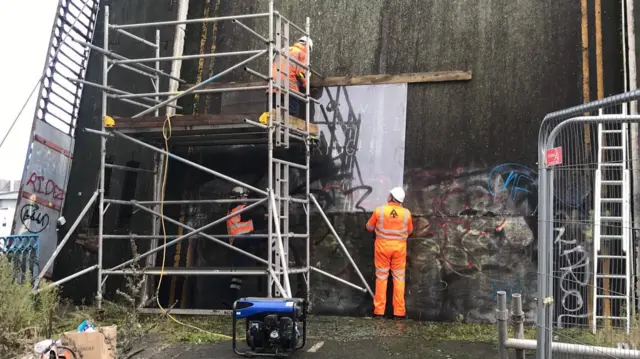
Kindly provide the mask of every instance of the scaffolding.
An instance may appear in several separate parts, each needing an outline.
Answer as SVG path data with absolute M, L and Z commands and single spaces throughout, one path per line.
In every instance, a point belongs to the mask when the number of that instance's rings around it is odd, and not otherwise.
M 299 66 L 306 71 L 306 78 L 310 81 L 310 55 L 304 64 L 289 56 L 288 49 L 293 30 L 310 38 L 310 22 L 308 17 L 304 29 L 294 24 L 274 9 L 274 1 L 270 0 L 268 12 L 242 15 L 194 19 L 121 25 L 109 24 L 109 6 L 104 7 L 103 48 L 88 43 L 77 41 L 82 45 L 100 53 L 102 57 L 102 84 L 75 78 L 70 81 L 102 89 L 102 126 L 100 130 L 85 128 L 85 132 L 100 136 L 100 170 L 99 185 L 42 270 L 34 285 L 34 290 L 43 290 L 38 284 L 80 222 L 96 201 L 99 205 L 98 240 L 98 255 L 96 264 L 48 285 L 56 286 L 92 271 L 97 270 L 96 304 L 101 307 L 105 282 L 109 275 L 136 274 L 124 268 L 131 264 L 146 258 L 148 267 L 153 266 L 155 254 L 188 238 L 197 235 L 266 265 L 258 269 L 184 268 L 145 268 L 142 275 L 175 275 L 184 276 L 217 275 L 268 276 L 268 297 L 293 297 L 289 274 L 302 274 L 306 285 L 306 299 L 310 300 L 311 287 L 310 272 L 322 274 L 373 296 L 372 290 L 316 199 L 309 193 L 311 148 L 317 136 L 317 126 L 310 123 L 311 109 L 310 82 L 303 94 L 290 88 L 289 76 L 275 76 L 281 72 L 288 75 L 290 66 Z M 244 118 L 241 123 L 198 123 L 197 115 L 174 118 L 177 128 L 184 119 L 184 133 L 191 136 L 197 135 L 205 139 L 232 128 L 253 134 L 249 141 L 266 141 L 268 149 L 268 188 L 260 189 L 133 137 L 142 132 L 162 132 L 161 126 L 151 124 L 160 119 L 160 109 L 166 108 L 168 118 L 178 109 L 176 100 L 191 94 L 215 93 L 266 89 L 268 101 L 269 116 L 265 122 Z M 189 55 L 160 56 L 160 27 L 215 22 L 231 21 L 262 41 L 266 48 L 235 52 Z M 153 176 L 154 197 L 152 201 L 125 201 L 105 198 L 105 168 L 135 172 L 140 170 L 106 163 L 107 141 L 114 138 L 123 139 L 155 152 Z M 256 195 L 253 199 L 161 200 L 162 162 L 170 158 L 247 189 Z M 310 208 L 313 204 L 317 209 L 361 280 L 363 285 L 357 285 L 310 265 Z M 227 235 L 209 235 L 206 231 L 234 216 L 263 204 L 268 206 L 268 234 L 249 234 L 244 237 L 257 238 L 268 238 L 267 258 L 262 258 L 229 244 Z M 187 83 L 172 71 L 170 74 L 161 70 L 160 63 L 204 58 L 217 56 L 248 56 L 242 61 L 183 91 L 177 92 L 177 83 Z M 240 202 L 252 203 L 239 211 L 225 216 L 198 228 L 194 228 L 160 213 L 159 205 L 179 205 L 197 203 L 235 203 Z M 104 233 L 104 217 L 108 205 L 130 205 L 136 209 L 153 215 L 152 229 L 153 235 L 112 235 Z M 132 238 L 151 240 L 148 251 L 111 268 L 103 268 L 103 244 L 105 239 Z M 153 93 L 132 93 L 109 86 L 109 72 L 114 65 L 150 78 L 155 89 Z M 112 30 L 154 50 L 155 57 L 130 59 L 109 50 L 109 34 Z M 265 86 L 216 88 L 206 88 L 206 85 L 243 66 L 245 71 L 265 81 Z M 118 118 L 107 113 L 109 99 L 119 100 L 145 109 L 130 118 Z M 304 144 L 305 164 L 291 162 L 274 156 L 274 148 L 288 149 L 293 141 Z M 306 233 L 290 233 L 290 203 L 300 203 L 305 211 Z M 289 244 L 292 239 L 305 241 L 305 258 L 302 268 L 289 268 Z M 289 179 L 290 168 L 304 172 L 306 190 L 303 196 L 296 197 L 290 196 Z M 166 237 L 160 234 L 158 222 L 160 218 L 185 230 L 185 234 L 168 236 L 171 240 L 158 247 L 157 240 Z M 269 33 L 266 38 L 241 22 L 242 19 L 268 18 Z M 288 112 L 290 96 L 297 98 L 305 105 L 305 120 L 293 117 Z M 247 67 L 250 62 L 264 56 L 268 57 L 268 74 L 264 75 Z M 155 41 L 149 41 L 128 31 L 133 28 L 155 28 Z M 117 122 L 128 121 L 131 126 L 125 131 L 118 125 L 112 127 L 112 118 Z M 169 79 L 169 92 L 161 92 L 160 78 Z M 224 132 L 228 142 L 248 143 L 233 137 L 233 132 Z M 274 101 L 274 97 L 283 99 L 282 104 Z M 155 63 L 154 68 L 143 63 Z

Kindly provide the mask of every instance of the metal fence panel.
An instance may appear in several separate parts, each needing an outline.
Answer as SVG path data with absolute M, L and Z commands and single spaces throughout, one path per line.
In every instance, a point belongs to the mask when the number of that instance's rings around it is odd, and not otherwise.
M 0 255 L 7 256 L 10 262 L 12 262 L 14 270 L 14 278 L 21 283 L 25 280 L 25 275 L 28 271 L 32 277 L 37 277 L 39 268 L 38 262 L 39 258 L 39 235 L 35 234 L 28 234 L 26 235 L 13 235 L 0 237 Z
M 622 347 L 631 349 L 640 345 L 640 332 L 637 324 L 634 288 L 636 277 L 634 270 L 635 259 L 631 207 L 633 169 L 631 164 L 636 154 L 631 151 L 629 123 L 637 123 L 640 117 L 627 115 L 628 102 L 640 97 L 640 93 L 636 91 L 550 114 L 543 120 L 539 140 L 539 273 L 537 358 L 552 357 L 552 349 L 556 353 L 560 343 L 596 345 L 602 347 Z M 573 353 L 572 357 L 625 357 L 624 352 L 603 352 L 602 348 L 590 346 L 590 350 Z

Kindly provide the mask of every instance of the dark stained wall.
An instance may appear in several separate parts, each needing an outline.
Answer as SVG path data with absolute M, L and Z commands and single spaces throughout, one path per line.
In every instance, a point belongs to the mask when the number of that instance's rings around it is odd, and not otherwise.
M 394 1 L 374 0 L 298 1 L 276 1 L 276 8 L 297 24 L 304 25 L 304 16 L 311 16 L 311 31 L 315 47 L 311 65 L 327 76 L 459 70 L 473 70 L 473 80 L 466 82 L 409 85 L 405 150 L 405 185 L 408 191 L 407 205 L 416 214 L 417 232 L 409 245 L 407 301 L 410 315 L 424 319 L 464 319 L 472 321 L 492 321 L 495 291 L 523 292 L 528 320 L 533 318 L 536 264 L 536 141 L 540 121 L 546 113 L 582 102 L 581 90 L 580 5 L 579 1 L 467 0 L 412 0 Z M 261 45 L 244 30 L 230 22 L 186 26 L 185 54 L 247 50 Z M 95 186 L 98 162 L 98 138 L 79 131 L 75 157 L 65 215 L 74 219 Z M 314 275 L 312 295 L 316 311 L 361 314 L 370 310 L 370 300 L 352 289 Z M 371 235 L 362 230 L 369 213 L 331 214 L 336 229 L 373 285 L 373 252 Z M 229 188 L 219 182 L 178 165 L 171 164 L 167 199 L 221 197 Z M 312 221 L 313 264 L 355 283 L 357 279 L 318 216 Z M 210 158 L 231 158 L 230 153 L 175 149 L 185 156 L 206 162 L 222 172 L 262 184 L 258 162 L 260 150 L 235 150 L 245 161 L 232 160 L 237 166 Z M 176 1 L 141 1 L 135 2 L 112 1 L 114 23 L 175 19 Z M 191 0 L 188 18 L 231 15 L 267 11 L 267 0 L 240 2 Z M 187 306 L 218 309 L 226 278 L 199 278 Z M 183 78 L 192 83 L 235 64 L 239 58 L 222 57 L 204 61 L 200 71 L 198 61 L 183 62 Z M 192 206 L 168 210 L 174 218 L 183 213 L 192 227 L 213 218 L 227 209 Z M 99 92 L 86 90 L 79 127 L 97 127 L 99 123 Z M 110 152 L 117 165 L 135 159 L 144 168 L 151 168 L 150 154 L 120 141 L 117 152 Z M 194 106 L 199 113 L 218 113 L 223 106 L 220 96 L 202 95 L 197 102 L 190 95 L 180 102 L 189 114 Z M 83 256 L 86 251 L 76 244 L 69 249 L 70 262 L 56 267 L 57 278 L 93 262 L 95 255 Z M 226 253 L 204 241 L 194 255 L 199 264 L 219 264 Z M 148 80 L 114 76 L 114 84 L 131 91 L 149 91 Z M 95 289 L 95 275 L 78 280 L 74 296 L 88 298 Z M 129 57 L 148 57 L 124 37 L 117 51 Z M 121 242 L 105 252 L 105 262 L 114 263 L 126 254 Z M 138 213 L 133 221 L 136 233 L 148 233 L 151 219 Z M 94 53 L 88 74 L 91 81 L 100 82 L 101 63 Z M 163 28 L 163 55 L 170 53 L 173 27 Z M 137 185 L 137 198 L 150 197 L 150 181 Z M 242 20 L 265 35 L 266 20 Z M 249 80 L 248 75 L 239 69 L 226 78 L 230 81 Z M 118 185 L 126 180 L 113 174 L 113 197 L 122 195 Z M 130 107 L 118 105 L 110 111 L 120 115 L 136 113 Z M 128 231 L 108 216 L 108 231 Z M 266 74 L 266 60 L 249 67 Z M 313 178 L 324 185 L 332 182 L 319 173 Z M 96 45 L 101 43 L 100 31 L 96 32 Z M 79 231 L 90 232 L 88 223 Z M 153 38 L 149 29 L 145 37 Z
M 532 319 L 536 286 L 536 139 L 541 118 L 548 112 L 581 102 L 580 2 L 535 1 L 278 1 L 275 6 L 296 24 L 303 25 L 305 16 L 311 16 L 311 33 L 314 40 L 313 66 L 327 76 L 356 75 L 454 70 L 473 70 L 473 79 L 469 82 L 409 85 L 405 150 L 405 185 L 408 190 L 407 206 L 418 214 L 416 235 L 410 243 L 408 265 L 407 302 L 409 313 L 416 318 L 483 321 L 491 320 L 496 290 L 519 291 L 525 295 L 528 317 Z M 369 299 L 350 288 L 313 274 L 313 296 L 316 311 L 361 314 L 371 309 Z M 369 214 L 330 215 L 339 233 L 373 285 L 372 237 L 362 229 Z M 313 221 L 314 262 L 334 274 L 358 283 L 357 276 L 335 248 L 335 241 L 319 218 Z M 215 32 L 215 52 L 222 52 L 252 49 L 260 46 L 244 30 L 229 22 L 209 27 L 207 38 Z M 265 11 L 268 1 L 221 2 L 217 7 L 212 0 L 210 11 L 219 16 Z M 201 96 L 197 108 L 202 112 L 232 111 L 220 96 Z M 204 64 L 218 72 L 236 63 L 240 58 L 222 57 Z M 265 35 L 267 22 L 262 20 L 242 20 Z M 232 80 L 249 80 L 249 76 L 239 70 Z M 266 74 L 264 63 L 257 63 L 250 68 Z M 325 186 L 332 181 L 319 175 L 314 177 Z M 196 50 L 200 34 L 189 41 Z
M 101 90 L 85 85 L 79 115 L 74 157 L 68 188 L 68 193 L 64 214 L 69 223 L 60 233 L 60 239 L 85 206 L 98 184 L 100 160 L 100 137 L 84 132 L 83 128 L 100 129 L 101 115 Z M 66 246 L 59 256 L 54 269 L 54 278 L 59 279 L 97 263 L 97 249 L 98 207 L 97 203 L 82 221 L 73 237 L 76 242 Z M 174 1 L 143 0 L 139 1 L 110 1 L 110 23 L 119 24 L 168 20 L 176 19 L 177 5 Z M 151 174 L 139 173 L 134 177 L 118 170 L 106 170 L 105 198 L 124 199 L 134 193 L 136 199 L 152 199 Z M 150 233 L 151 218 L 137 213 L 128 218 L 126 210 L 121 212 L 119 206 L 110 206 L 105 213 L 105 234 L 126 234 L 130 232 L 141 234 Z M 139 146 L 123 141 L 109 140 L 107 147 L 107 161 L 118 165 L 152 169 L 152 155 Z M 109 86 L 131 92 L 153 92 L 149 78 L 114 66 L 109 73 Z M 153 57 L 155 50 L 110 31 L 110 50 L 131 58 Z M 78 300 L 92 301 L 96 291 L 97 275 L 94 271 L 63 286 L 63 294 Z M 131 249 L 128 240 L 105 240 L 104 259 L 105 269 L 121 263 L 123 258 L 130 258 Z M 86 80 L 102 84 L 102 54 L 92 50 Z M 131 116 L 144 109 L 109 98 L 108 114 L 112 116 Z M 174 33 L 174 27 L 163 27 L 161 31 L 161 56 L 171 56 Z M 104 14 L 102 9 L 99 15 L 93 44 L 103 47 L 103 24 Z M 137 29 L 132 32 L 153 42 L 155 38 L 155 30 L 151 28 Z M 121 282 L 119 277 L 113 275 L 108 282 L 108 292 L 112 293 Z M 166 78 L 162 78 L 159 85 L 166 89 L 168 83 Z M 164 71 L 170 72 L 170 63 L 163 63 L 162 67 Z M 135 182 L 135 191 L 123 188 Z M 145 249 L 145 243 L 139 242 L 140 250 Z

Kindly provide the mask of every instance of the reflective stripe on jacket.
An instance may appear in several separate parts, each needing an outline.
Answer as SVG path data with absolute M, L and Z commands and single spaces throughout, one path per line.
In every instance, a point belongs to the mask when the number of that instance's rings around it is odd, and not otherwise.
M 290 60 L 289 65 L 289 74 L 290 90 L 300 92 L 298 80 L 300 81 L 302 86 L 306 87 L 307 81 L 304 75 L 306 74 L 306 70 Z M 306 46 L 299 43 L 297 43 L 290 47 L 288 55 L 291 58 L 296 60 L 302 64 L 306 64 L 307 50 Z M 286 63 L 285 58 L 278 55 L 278 56 L 272 65 L 272 71 L 275 81 L 275 77 L 277 74 L 277 67 L 275 61 L 280 60 L 280 67 L 283 72 L 285 71 Z M 286 88 L 286 77 L 285 73 L 281 73 L 281 87 Z M 304 76 L 300 76 L 301 73 Z
M 245 234 L 253 232 L 254 229 L 252 220 L 241 222 L 241 215 L 237 215 L 227 219 L 227 226 L 228 234 L 233 236 L 238 235 Z M 229 214 L 234 213 L 246 207 L 247 206 L 243 204 L 235 207 L 231 210 Z
M 376 208 L 366 225 L 367 230 L 376 232 L 376 239 L 393 240 L 406 240 L 413 230 L 413 225 L 410 211 L 398 204 L 394 203 L 390 203 Z

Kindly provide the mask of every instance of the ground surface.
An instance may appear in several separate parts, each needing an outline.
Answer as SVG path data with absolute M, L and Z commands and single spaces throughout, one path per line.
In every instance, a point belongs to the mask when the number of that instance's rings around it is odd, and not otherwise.
M 304 348 L 296 353 L 295 358 L 364 358 L 368 359 L 389 358 L 495 358 L 497 353 L 494 339 L 495 327 L 490 325 L 485 326 L 458 324 L 438 324 L 410 321 L 376 320 L 360 318 L 315 317 L 310 319 L 308 342 Z M 207 343 L 209 337 L 205 335 L 201 339 L 196 336 L 178 336 L 178 342 L 175 341 L 177 335 L 167 334 L 151 336 L 142 346 L 146 349 L 135 358 L 156 359 L 165 358 L 188 359 L 215 358 L 237 358 L 233 352 L 230 340 L 219 340 L 212 343 Z M 226 331 L 221 329 L 220 333 L 230 334 L 230 327 Z
M 311 345 L 295 354 L 295 358 L 305 359 L 324 358 L 365 358 L 369 359 L 388 358 L 495 358 L 497 353 L 492 344 L 455 342 L 444 342 L 433 345 L 424 346 L 420 341 L 412 338 L 406 337 L 402 338 L 385 338 L 342 341 L 332 340 L 311 340 Z M 163 358 L 195 359 L 210 358 L 230 359 L 238 357 L 232 351 L 228 342 L 220 342 L 216 344 L 182 344 L 169 347 L 147 358 L 159 359 Z
M 294 354 L 293 358 L 310 359 L 321 358 L 342 359 L 417 358 L 477 358 L 488 359 L 497 357 L 497 330 L 495 324 L 439 323 L 382 319 L 339 317 L 321 317 L 309 316 L 308 341 L 304 348 Z M 127 347 L 122 356 L 134 359 L 174 359 L 237 358 L 232 349 L 230 338 L 232 331 L 230 318 L 218 316 L 175 316 L 182 324 L 160 315 L 126 316 L 133 313 L 109 306 L 96 322 L 99 326 L 118 325 L 118 347 Z M 591 335 L 588 330 L 555 330 L 559 342 L 599 345 L 618 342 L 618 338 L 599 338 Z M 67 319 L 56 327 L 55 332 L 73 330 L 84 319 L 95 318 L 91 310 L 74 310 L 61 315 Z M 244 349 L 244 325 L 235 332 L 239 339 L 239 348 Z M 535 327 L 525 327 L 525 338 L 535 339 Z M 595 358 L 595 356 L 579 356 L 553 355 L 557 359 L 584 358 Z M 527 358 L 534 358 L 535 352 L 527 352 Z M 509 337 L 514 337 L 510 327 Z M 516 357 L 512 350 L 510 357 Z

